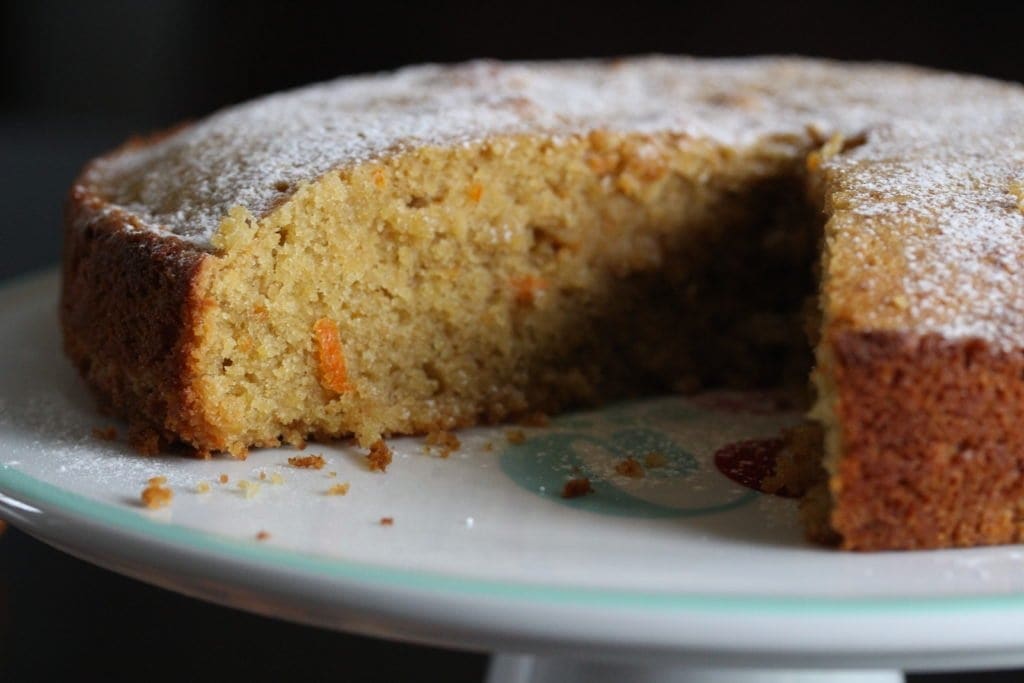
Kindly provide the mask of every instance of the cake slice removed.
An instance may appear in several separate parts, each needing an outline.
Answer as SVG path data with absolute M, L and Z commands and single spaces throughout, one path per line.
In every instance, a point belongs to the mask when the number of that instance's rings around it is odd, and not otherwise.
M 146 433 L 208 453 L 352 434 L 366 447 L 389 435 L 428 432 L 651 393 L 719 386 L 814 385 L 814 417 L 823 436 L 823 483 L 807 498 L 815 536 L 833 536 L 850 549 L 935 547 L 1019 541 L 1024 493 L 1024 331 L 1023 92 L 1016 86 L 895 66 L 849 65 L 798 59 L 699 60 L 650 58 L 607 63 L 429 66 L 323 84 L 234 107 L 186 128 L 132 143 L 90 164 L 73 187 L 67 213 L 62 312 L 66 350 L 103 401 Z

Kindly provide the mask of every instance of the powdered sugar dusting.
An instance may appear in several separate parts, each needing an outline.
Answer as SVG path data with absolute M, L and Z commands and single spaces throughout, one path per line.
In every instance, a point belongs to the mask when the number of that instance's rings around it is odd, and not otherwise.
M 811 144 L 835 133 L 867 136 L 867 143 L 828 162 L 826 169 L 845 204 L 836 210 L 860 216 L 853 233 L 842 234 L 859 286 L 894 302 L 889 309 L 863 312 L 864 324 L 885 328 L 910 323 L 951 336 L 1019 339 L 1024 334 L 1023 253 L 1017 245 L 1024 222 L 1021 195 L 1024 178 L 1024 90 L 1014 85 L 893 65 L 839 63 L 791 58 L 707 60 L 655 57 L 614 61 L 517 64 L 477 62 L 454 66 L 423 65 L 388 74 L 342 79 L 260 99 L 221 112 L 158 143 L 111 156 L 94 164 L 85 180 L 113 203 L 159 233 L 179 236 L 206 250 L 227 210 L 240 205 L 260 217 L 292 188 L 332 170 L 418 145 L 468 145 L 498 134 L 535 133 L 558 138 L 603 129 L 684 134 L 738 149 L 800 155 Z M 904 275 L 899 282 L 880 280 L 872 270 L 869 255 L 880 248 L 901 261 Z
M 1018 345 L 1024 313 L 1024 272 L 1020 266 L 1024 248 L 1024 216 L 1013 190 L 1024 168 L 1019 134 L 1024 118 L 1019 100 L 1007 106 L 975 111 L 968 121 L 955 121 L 941 115 L 934 121 L 902 121 L 874 131 L 870 143 L 828 162 L 835 189 L 843 193 L 846 210 L 859 218 L 841 239 L 855 257 L 861 257 L 849 277 L 859 279 L 861 288 L 873 292 L 877 301 L 895 303 L 894 308 L 861 306 L 860 325 L 886 329 L 911 321 L 920 329 L 953 338 L 982 338 L 1008 349 Z M 892 271 L 901 274 L 895 282 L 886 282 L 881 267 L 872 268 L 871 253 L 903 261 Z

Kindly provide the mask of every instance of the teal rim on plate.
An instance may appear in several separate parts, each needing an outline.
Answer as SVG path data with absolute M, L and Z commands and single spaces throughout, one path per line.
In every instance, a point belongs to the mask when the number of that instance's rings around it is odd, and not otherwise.
M 855 616 L 881 615 L 897 612 L 934 612 L 1020 609 L 1024 604 L 1024 594 L 965 596 L 844 598 L 802 596 L 728 595 L 667 593 L 573 587 L 487 579 L 400 569 L 308 554 L 237 539 L 150 519 L 135 511 L 96 501 L 34 478 L 7 466 L 0 466 L 0 494 L 9 500 L 0 499 L 0 507 L 15 504 L 29 505 L 44 515 L 51 511 L 72 515 L 110 530 L 140 535 L 182 550 L 197 550 L 216 555 L 218 559 L 248 564 L 254 562 L 264 566 L 369 584 L 382 588 L 391 587 L 439 595 L 478 597 L 529 604 L 568 604 L 579 607 L 685 611 L 761 613 L 768 616 L 832 613 Z

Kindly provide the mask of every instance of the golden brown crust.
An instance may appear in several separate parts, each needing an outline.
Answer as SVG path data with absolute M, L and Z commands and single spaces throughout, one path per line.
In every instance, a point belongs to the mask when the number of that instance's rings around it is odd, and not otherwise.
M 177 239 L 164 237 L 135 225 L 132 216 L 113 209 L 83 183 L 75 183 L 66 202 L 62 285 L 60 315 L 66 352 L 102 402 L 140 428 L 156 428 L 168 441 L 181 439 L 205 450 L 219 441 L 217 430 L 205 422 L 190 389 L 190 378 L 194 375 L 191 351 L 196 330 L 196 321 L 202 309 L 201 274 L 207 254 Z
M 1002 352 L 979 340 L 954 342 L 934 335 L 917 337 L 901 334 L 839 331 L 831 335 L 838 395 L 837 412 L 842 432 L 843 453 L 830 483 L 833 501 L 831 524 L 842 536 L 841 547 L 856 550 L 933 548 L 1019 542 L 1024 535 L 1024 351 Z

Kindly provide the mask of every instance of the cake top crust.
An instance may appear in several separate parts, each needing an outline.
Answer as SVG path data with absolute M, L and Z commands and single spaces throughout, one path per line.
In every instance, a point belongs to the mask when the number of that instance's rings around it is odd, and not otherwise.
M 557 140 L 595 130 L 672 134 L 706 140 L 740 151 L 761 148 L 773 154 L 796 155 L 837 133 L 866 142 L 825 162 L 830 249 L 836 268 L 825 290 L 833 318 L 866 328 L 893 329 L 911 326 L 953 337 L 980 337 L 1017 348 L 1024 335 L 1024 89 L 1014 84 L 889 64 L 858 64 L 780 57 L 703 60 L 680 57 L 647 57 L 605 61 L 530 63 L 479 62 L 409 67 L 389 74 L 344 78 L 262 98 L 222 111 L 152 143 L 130 145 L 91 164 L 79 182 L 106 200 L 108 210 L 131 216 L 130 226 L 181 240 L 208 252 L 222 218 L 236 205 L 262 217 L 298 186 L 330 171 L 424 145 L 451 146 L 477 143 L 498 135 L 539 134 Z

